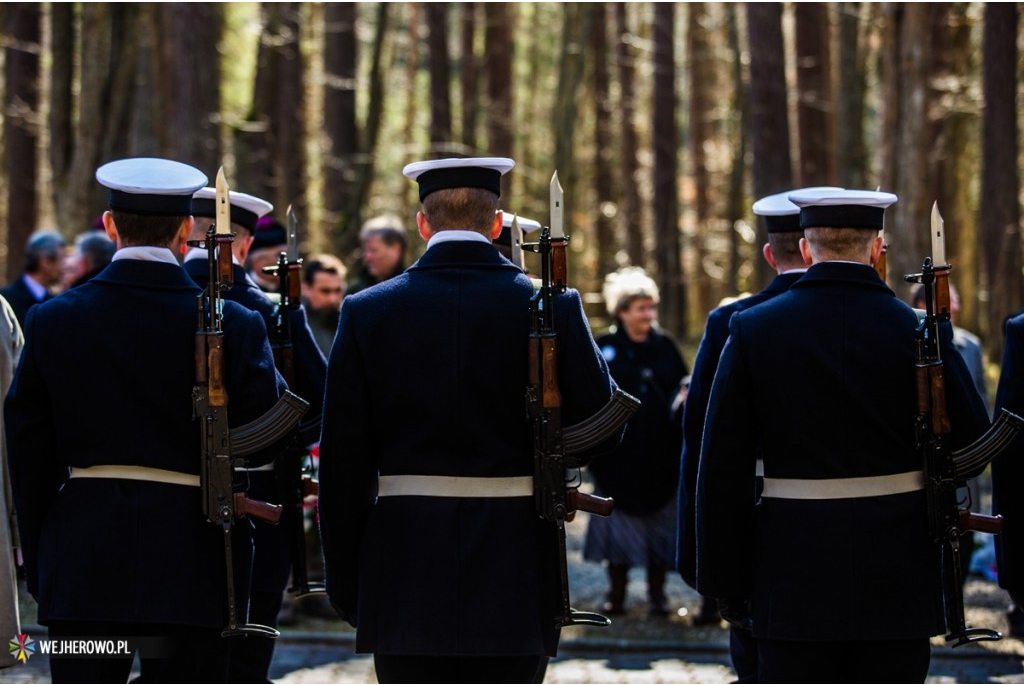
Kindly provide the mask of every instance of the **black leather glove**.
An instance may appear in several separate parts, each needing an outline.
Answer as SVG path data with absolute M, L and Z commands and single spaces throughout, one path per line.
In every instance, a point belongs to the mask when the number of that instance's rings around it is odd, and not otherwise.
M 720 598 L 718 600 L 719 611 L 723 619 L 733 626 L 739 629 L 750 631 L 752 630 L 752 620 L 749 600 L 745 598 L 741 599 L 735 598 L 730 598 L 726 599 Z

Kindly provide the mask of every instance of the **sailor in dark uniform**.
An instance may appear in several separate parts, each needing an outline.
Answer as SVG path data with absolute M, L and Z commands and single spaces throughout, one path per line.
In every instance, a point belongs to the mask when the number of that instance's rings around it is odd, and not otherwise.
M 1009 614 L 1011 631 L 1019 627 L 1014 625 L 1015 614 L 1024 604 L 1024 503 L 1020 495 L 1020 485 L 1024 476 L 1024 437 L 1018 436 L 1008 449 L 992 462 L 993 512 L 1004 517 L 1002 533 L 995 537 L 998 565 L 998 584 L 1009 593 L 1015 605 L 1014 611 Z M 1019 313 L 1006 320 L 1002 363 L 995 401 L 996 416 L 1004 409 L 1024 416 L 1024 313 Z
M 761 198 L 753 204 L 753 214 L 764 218 L 768 241 L 762 248 L 764 258 L 777 274 L 770 284 L 759 293 L 722 305 L 709 313 L 692 372 L 683 415 L 684 438 L 680 474 L 676 561 L 683 580 L 692 587 L 696 587 L 696 545 L 695 500 L 697 473 L 705 420 L 712 383 L 722 351 L 728 337 L 729 321 L 732 315 L 766 301 L 788 290 L 804 273 L 807 267 L 800 252 L 799 243 L 804 234 L 800 226 L 799 208 L 787 199 L 790 193 L 800 191 L 789 191 Z M 750 632 L 730 625 L 730 651 L 739 682 L 756 682 L 757 657 L 756 644 Z M 705 598 L 701 613 L 694 617 L 695 624 L 719 623 L 718 613 L 714 601 Z
M 148 682 L 224 682 L 228 653 L 220 634 L 227 622 L 225 554 L 223 529 L 206 521 L 200 495 L 200 432 L 193 414 L 198 289 L 178 263 L 176 255 L 192 229 L 191 197 L 208 179 L 195 168 L 168 160 L 145 158 L 115 161 L 98 168 L 95 178 L 110 190 L 110 210 L 103 215 L 106 232 L 119 246 L 111 264 L 88 283 L 32 308 L 26 322 L 27 343 L 5 405 L 10 468 L 29 590 L 38 600 L 38 618 L 52 638 L 160 636 L 162 658 L 154 658 L 142 648 L 142 678 Z M 258 315 L 228 301 L 223 308 L 225 378 L 232 427 L 259 419 L 286 388 L 275 368 L 264 324 Z M 119 658 L 50 658 L 53 682 L 127 682 L 134 656 Z M 254 466 L 274 457 L 265 449 L 247 458 Z M 246 559 L 247 549 L 235 549 L 235 559 Z
M 522 270 L 500 255 L 491 243 L 503 227 L 498 205 L 500 179 L 515 163 L 505 157 L 438 160 L 407 165 L 404 175 L 418 182 L 422 208 L 416 217 L 420 234 L 428 242 L 425 254 L 403 274 L 344 299 L 338 335 L 330 356 L 321 445 L 320 516 L 329 597 L 341 616 L 357 628 L 357 652 L 373 652 L 380 682 L 532 682 L 547 657 L 556 654 L 558 633 L 554 620 L 560 609 L 556 527 L 538 517 L 533 498 L 532 432 L 524 408 L 532 283 Z M 578 292 L 571 290 L 554 300 L 563 426 L 591 416 L 607 403 L 616 388 L 591 336 Z
M 303 418 L 298 441 L 272 463 L 247 471 L 248 493 L 253 498 L 278 504 L 285 501 L 287 470 L 301 467 L 301 451 L 318 439 L 326 370 L 326 360 L 315 342 L 303 308 L 297 307 L 288 313 L 294 376 L 286 379 L 291 390 L 311 404 Z M 249 609 L 250 622 L 276 628 L 292 564 L 292 539 L 302 528 L 298 507 L 286 505 L 278 525 L 253 519 L 254 556 Z M 229 198 L 232 229 L 233 284 L 224 297 L 260 314 L 271 336 L 280 367 L 281 351 L 275 348 L 285 341 L 273 341 L 278 306 L 249 277 L 243 266 L 253 241 L 256 222 L 274 209 L 270 203 L 248 194 L 230 191 Z M 252 635 L 232 642 L 229 675 L 229 682 L 270 682 L 268 674 L 276 640 L 267 637 Z M 192 206 L 196 224 L 191 237 L 194 241 L 204 239 L 209 225 L 216 217 L 215 188 L 202 188 L 194 194 Z M 191 248 L 185 257 L 184 269 L 200 287 L 206 287 L 209 279 L 206 249 Z M 290 276 L 299 279 L 299 272 L 295 269 Z M 281 294 L 275 292 L 274 297 L 279 302 Z
M 801 207 L 802 253 L 814 265 L 785 293 L 731 317 L 730 332 L 711 390 L 697 483 L 697 584 L 699 592 L 719 599 L 724 618 L 751 627 L 758 644 L 759 682 L 924 682 L 929 665 L 929 638 L 944 631 L 939 549 L 929 536 L 921 457 L 915 447 L 915 331 L 918 321 L 914 311 L 895 296 L 872 267 L 881 254 L 883 209 L 896 200 L 895 195 L 866 191 L 808 191 L 788 198 Z M 951 345 L 951 331 L 943 343 L 952 447 L 962 447 L 986 430 L 989 421 L 962 359 Z M 755 507 L 755 461 L 763 458 L 763 491 Z

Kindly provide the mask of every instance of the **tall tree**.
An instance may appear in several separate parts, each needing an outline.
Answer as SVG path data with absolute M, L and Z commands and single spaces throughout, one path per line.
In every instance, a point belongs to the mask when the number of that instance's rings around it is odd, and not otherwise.
M 8 239 L 7 273 L 10 278 L 21 272 L 26 240 L 35 229 L 38 218 L 38 200 L 36 186 L 38 163 L 37 147 L 39 136 L 39 88 L 41 17 L 42 5 L 35 3 L 9 3 L 3 7 L 4 47 L 4 168 L 7 178 L 7 207 Z
M 357 185 L 359 172 L 357 153 L 359 149 L 356 94 L 357 88 L 357 65 L 356 4 L 347 2 L 326 3 L 325 10 L 324 45 L 324 118 L 325 148 L 323 152 L 324 194 L 324 210 L 326 222 L 342 233 L 346 232 L 348 220 L 359 214 Z
M 612 105 L 609 93 L 609 76 L 607 62 L 607 36 L 608 24 L 606 4 L 596 2 L 591 27 L 591 53 L 593 57 L 594 127 L 594 185 L 596 200 L 594 213 L 596 228 L 597 272 L 599 278 L 615 270 L 617 247 L 613 213 L 605 208 L 615 207 L 615 194 L 613 169 L 612 124 L 611 117 Z
M 65 206 L 58 201 L 66 193 L 66 182 L 74 151 L 73 122 L 74 101 L 73 96 L 75 45 L 74 6 L 70 3 L 56 3 L 50 6 L 50 71 L 49 94 L 50 103 L 47 126 L 50 140 L 49 151 L 49 162 L 54 184 L 52 195 L 55 205 L 57 227 L 76 228 L 72 218 L 64 214 Z
M 680 339 L 685 338 L 687 317 L 686 284 L 682 270 L 680 230 L 678 220 L 678 140 L 675 54 L 674 41 L 675 35 L 674 28 L 675 16 L 673 3 L 657 3 L 654 7 L 653 42 L 653 75 L 652 132 L 654 161 L 653 202 L 653 222 L 656 250 L 657 280 L 661 294 L 661 310 L 665 327 L 670 333 Z
M 711 278 L 705 266 L 706 241 L 710 234 L 710 177 L 705 146 L 711 134 L 709 89 L 713 81 L 713 71 L 706 25 L 708 19 L 705 4 L 701 2 L 688 3 L 689 15 L 687 33 L 689 104 L 689 137 L 688 144 L 690 177 L 693 183 L 694 246 L 696 254 L 697 308 L 703 314 L 711 309 Z
M 588 37 L 593 5 L 588 3 L 565 3 L 558 80 L 553 120 L 553 130 L 555 138 L 554 168 L 558 173 L 560 182 L 565 192 L 565 214 L 568 230 L 571 225 L 574 208 L 579 201 L 575 187 L 575 183 L 578 173 L 575 167 L 575 145 L 579 90 L 584 78 L 584 44 Z
M 634 57 L 630 48 L 632 35 L 627 22 L 627 3 L 618 2 L 614 4 L 615 15 L 616 45 L 620 97 L 619 104 L 620 117 L 619 126 L 622 204 L 619 214 L 622 219 L 621 225 L 625 236 L 626 252 L 632 265 L 643 266 L 645 262 L 641 216 L 641 204 L 636 178 L 638 165 L 637 160 L 638 142 L 634 120 L 635 112 L 634 87 Z
M 930 197 L 937 200 L 945 222 L 948 254 L 954 268 L 952 279 L 959 291 L 961 307 L 956 317 L 956 324 L 972 330 L 978 330 L 979 303 L 978 299 L 980 239 L 977 235 L 977 216 L 970 208 L 971 198 L 976 189 L 974 181 L 979 175 L 979 136 L 980 121 L 974 101 L 972 83 L 980 71 L 973 47 L 971 24 L 966 3 L 937 3 L 933 18 L 932 53 L 934 61 L 928 94 L 932 121 L 929 165 L 933 170 Z
M 838 2 L 837 85 L 835 90 L 837 143 L 836 148 L 836 184 L 849 188 L 866 188 L 866 176 L 867 158 L 864 136 L 864 108 L 866 84 L 865 77 L 866 69 L 861 26 L 862 3 L 856 2 Z
M 440 2 L 432 2 L 425 5 L 428 33 L 428 53 L 430 80 L 430 105 L 431 109 L 430 138 L 434 154 L 440 157 L 450 156 L 450 143 L 452 139 L 451 102 L 449 82 L 450 76 L 450 60 L 448 50 L 448 34 L 447 25 L 448 3 Z
M 485 3 L 486 26 L 485 31 L 487 49 L 485 53 L 485 68 L 487 76 L 488 148 L 488 155 L 511 158 L 513 137 L 512 126 L 512 55 L 513 47 L 510 28 L 512 10 L 508 2 Z M 511 196 L 510 175 L 502 177 L 501 186 L 502 196 L 507 197 Z
M 162 3 L 155 6 L 153 30 L 158 38 L 153 39 L 152 78 L 156 97 L 148 101 L 152 103 L 154 136 L 157 144 L 155 153 L 186 162 L 204 171 L 212 180 L 222 163 L 220 120 L 220 98 L 221 78 L 219 45 L 223 26 L 223 5 L 216 3 Z
M 239 163 L 236 172 L 239 190 L 260 196 L 275 204 L 275 215 L 281 215 L 291 203 L 300 215 L 305 215 L 306 166 L 305 93 L 304 84 L 305 64 L 300 45 L 300 3 L 261 3 L 262 27 L 252 109 L 247 128 L 235 132 Z
M 983 42 L 983 81 L 984 103 L 982 130 L 982 164 L 980 225 L 982 229 L 985 252 L 985 268 L 984 279 L 989 301 L 986 337 L 991 356 L 999 359 L 1002 343 L 1002 323 L 1006 317 L 1020 308 L 1022 303 L 1021 284 L 1020 224 L 1017 109 L 1015 103 L 1018 86 L 1017 68 L 1018 58 L 1017 42 L 1019 11 L 1015 3 L 985 3 Z
M 731 109 L 735 124 L 732 127 L 732 151 L 727 204 L 728 244 L 727 293 L 734 294 L 740 292 L 739 274 L 740 268 L 739 232 L 738 225 L 746 214 L 744 187 L 747 149 L 748 87 L 744 74 L 743 61 L 740 47 L 736 5 L 732 3 L 726 3 L 724 8 L 726 17 L 727 40 L 732 58 L 733 103 Z
M 793 187 L 787 104 L 783 40 L 781 20 L 782 8 L 780 3 L 746 3 L 748 35 L 750 55 L 750 117 L 749 126 L 753 150 L 753 186 L 755 196 L 762 197 L 787 190 Z M 755 259 L 756 289 L 764 287 L 771 278 L 770 269 L 762 259 Z M 766 243 L 767 235 L 760 221 L 757 228 L 758 244 Z
M 881 179 L 882 190 L 891 191 L 898 189 L 899 201 L 886 212 L 886 222 L 899 230 L 898 248 L 891 239 L 887 259 L 888 281 L 897 284 L 902 275 L 919 271 L 923 257 L 931 251 L 928 228 L 932 203 L 929 160 L 931 138 L 929 134 L 927 99 L 927 86 L 933 65 L 930 42 L 919 40 L 920 36 L 931 34 L 933 5 L 925 3 L 908 3 L 898 8 L 886 5 L 886 32 L 892 39 L 894 53 L 886 59 L 887 67 L 882 76 L 887 97 L 884 102 L 882 147 L 890 156 L 884 164 Z
M 477 149 L 476 128 L 478 105 L 479 59 L 476 52 L 477 3 L 473 2 L 460 3 L 461 23 L 460 37 L 461 53 L 460 84 L 461 88 L 461 140 L 467 152 L 472 155 Z
M 796 77 L 798 98 L 797 117 L 799 136 L 799 185 L 804 186 L 831 184 L 833 176 L 831 165 L 832 135 L 831 98 L 829 36 L 829 22 L 826 3 L 814 2 L 794 3 L 795 23 Z
M 366 203 L 374 178 L 376 152 L 385 111 L 386 91 L 384 84 L 384 46 L 390 23 L 390 3 L 377 3 L 373 24 L 375 31 L 371 52 L 367 94 L 367 107 L 364 130 L 356 154 L 360 162 L 353 166 L 355 191 L 350 205 L 342 210 L 342 215 L 335 224 L 336 232 L 333 240 L 335 252 L 350 261 L 359 244 L 359 232 L 362 221 L 362 208 Z

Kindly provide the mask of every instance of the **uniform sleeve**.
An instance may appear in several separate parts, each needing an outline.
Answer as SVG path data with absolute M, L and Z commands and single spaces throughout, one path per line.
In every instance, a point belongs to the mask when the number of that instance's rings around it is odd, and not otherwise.
M 684 581 L 692 587 L 696 587 L 696 535 L 695 508 L 697 475 L 705 421 L 712 384 L 724 341 L 719 340 L 718 329 L 726 327 L 714 310 L 708 317 L 703 336 L 695 359 L 683 415 L 683 429 L 684 435 L 681 458 L 678 497 L 678 517 L 676 559 L 678 569 Z
M 752 563 L 754 498 L 749 495 L 755 489 L 755 467 L 757 455 L 757 436 L 751 425 L 756 422 L 756 409 L 749 365 L 744 356 L 740 317 L 734 315 L 730 322 L 730 336 L 725 346 L 711 389 L 697 476 L 696 493 L 697 563 L 696 574 L 697 589 L 703 595 L 719 598 L 747 598 L 750 592 Z
M 264 322 L 259 314 L 233 302 L 225 302 L 225 339 L 227 366 L 229 373 L 227 380 L 229 426 L 236 428 L 259 418 L 272 408 L 279 398 L 288 388 L 283 378 L 276 369 Z M 283 438 L 265 446 L 258 451 L 244 457 L 245 462 L 251 466 L 267 464 L 274 460 L 281 451 L 295 440 L 295 430 Z
M 377 481 L 377 457 L 373 445 L 368 402 L 370 387 L 356 335 L 356 318 L 352 301 L 346 298 L 342 306 L 338 334 L 328 362 L 324 414 L 332 419 L 324 422 L 320 442 L 320 490 L 318 505 L 320 529 L 325 565 L 326 587 L 329 600 L 342 617 L 355 627 L 357 621 L 358 576 L 361 543 L 376 495 Z
M 32 310 L 26 317 L 27 342 L 22 352 L 21 360 L 4 403 L 4 417 L 12 492 L 17 516 L 28 591 L 35 597 L 38 593 L 38 563 L 39 540 L 43 522 L 68 474 L 67 469 L 58 463 L 55 445 L 56 427 L 53 420 L 49 391 L 42 376 L 33 341 L 36 337 L 37 310 Z
M 998 578 L 999 585 L 1008 591 L 1015 600 L 1024 599 L 1024 523 L 1024 503 L 1019 492 L 1020 483 L 1024 482 L 1024 436 L 1018 435 L 1008 448 L 992 462 L 993 513 L 1004 516 L 1002 534 L 995 536 L 999 571 Z M 1006 324 L 1001 372 L 996 394 L 995 411 L 997 416 L 1003 408 L 1024 417 L 1024 321 L 1011 320 Z
M 605 406 L 617 388 L 603 356 L 598 349 L 584 314 L 581 299 L 577 291 L 569 290 L 558 298 L 555 304 L 556 309 L 558 341 L 557 345 L 559 384 L 562 395 L 562 426 L 568 427 L 590 418 Z M 576 455 L 581 465 L 586 465 L 594 458 L 607 453 L 614 449 L 621 439 L 621 431 L 590 451 Z
M 300 440 L 303 446 L 307 446 L 317 441 L 320 435 L 327 362 L 317 343 L 309 326 L 304 308 L 299 308 L 292 312 L 291 325 L 296 381 L 294 391 L 310 404 L 309 408 L 300 423 Z

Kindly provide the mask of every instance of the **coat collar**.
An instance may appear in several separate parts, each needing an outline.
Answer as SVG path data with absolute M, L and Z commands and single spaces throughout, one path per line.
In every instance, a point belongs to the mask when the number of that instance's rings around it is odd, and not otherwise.
M 792 289 L 834 284 L 847 284 L 884 291 L 894 295 L 893 291 L 888 286 L 880 277 L 875 269 L 869 265 L 847 262 L 830 261 L 816 264 L 811 266 L 803 277 L 793 284 Z
M 158 289 L 190 291 L 197 294 L 201 291 L 181 266 L 158 262 L 125 259 L 112 262 L 95 277 L 91 282 L 105 283 L 117 285 L 126 285 L 134 287 L 149 287 Z
M 762 292 L 769 293 L 781 293 L 786 291 L 806 274 L 806 270 L 799 272 L 789 272 L 777 275 Z
M 494 248 L 492 244 L 474 241 L 450 241 L 436 244 L 428 249 L 407 271 L 436 268 L 465 267 L 492 269 L 509 269 L 523 272 L 520 268 L 514 265 Z

